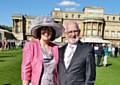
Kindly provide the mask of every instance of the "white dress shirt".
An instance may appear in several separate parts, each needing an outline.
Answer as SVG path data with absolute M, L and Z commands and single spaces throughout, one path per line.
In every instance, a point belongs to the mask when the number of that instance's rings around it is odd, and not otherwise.
M 65 51 L 64 58 L 65 65 L 66 69 L 67 69 L 70 63 L 72 58 L 77 46 L 76 44 L 74 45 L 68 44 Z

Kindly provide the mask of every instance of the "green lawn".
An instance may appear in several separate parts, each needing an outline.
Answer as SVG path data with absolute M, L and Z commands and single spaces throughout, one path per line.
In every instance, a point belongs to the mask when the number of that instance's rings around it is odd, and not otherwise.
M 0 85 L 21 85 L 20 75 L 20 71 L 21 59 L 21 53 L 22 55 L 21 49 L 17 49 L 17 50 L 4 51 L 0 51 Z
M 105 67 L 97 67 L 97 71 L 96 84 L 94 85 L 120 85 L 120 55 L 118 58 L 108 57 L 108 62 L 109 66 Z
M 21 85 L 20 74 L 21 58 L 22 53 L 21 49 L 17 49 L 17 50 L 4 51 L 0 51 L 0 85 Z M 108 62 L 109 66 L 107 67 L 97 67 L 97 75 L 95 85 L 120 85 L 120 56 L 117 58 L 108 57 Z

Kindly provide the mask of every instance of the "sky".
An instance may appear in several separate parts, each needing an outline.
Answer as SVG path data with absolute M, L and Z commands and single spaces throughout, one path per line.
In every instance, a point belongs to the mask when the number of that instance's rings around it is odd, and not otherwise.
M 78 11 L 82 12 L 82 9 L 87 6 L 101 7 L 104 8 L 104 13 L 107 14 L 120 14 L 120 7 L 119 0 L 0 0 L 0 25 L 3 25 L 12 26 L 12 15 L 17 14 L 19 14 L 31 16 L 51 16 L 51 11 L 55 9 L 53 8 L 60 8 L 61 10 L 68 11 Z

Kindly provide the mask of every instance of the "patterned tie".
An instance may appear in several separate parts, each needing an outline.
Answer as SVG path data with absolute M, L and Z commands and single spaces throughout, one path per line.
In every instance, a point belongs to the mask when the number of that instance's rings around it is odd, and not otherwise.
M 72 56 L 74 53 L 74 47 L 70 45 L 69 47 L 70 51 L 69 51 L 67 56 L 65 56 L 65 60 L 64 60 L 66 68 L 67 69 L 71 61 L 72 57 Z

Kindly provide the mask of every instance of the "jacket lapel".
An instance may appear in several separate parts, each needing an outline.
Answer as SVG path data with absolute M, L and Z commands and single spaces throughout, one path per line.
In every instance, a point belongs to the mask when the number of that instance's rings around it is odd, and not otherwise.
M 65 50 L 68 44 L 67 44 L 63 46 L 61 50 L 61 54 L 60 52 L 61 56 L 61 61 L 65 69 L 66 69 L 64 59 Z

